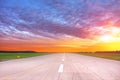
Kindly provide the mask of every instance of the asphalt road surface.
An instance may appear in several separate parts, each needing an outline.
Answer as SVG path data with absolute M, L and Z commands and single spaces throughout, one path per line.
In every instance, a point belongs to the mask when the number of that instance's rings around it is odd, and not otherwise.
M 111 60 L 107 60 L 107 59 L 93 57 L 80 55 L 76 54 L 66 53 L 62 53 L 64 54 L 52 54 L 43 56 L 28 58 L 12 60 L 0 62 L 0 80 L 120 80 L 120 61 Z

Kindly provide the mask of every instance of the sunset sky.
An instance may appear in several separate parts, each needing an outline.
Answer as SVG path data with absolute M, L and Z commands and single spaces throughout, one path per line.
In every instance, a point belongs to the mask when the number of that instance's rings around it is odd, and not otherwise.
M 77 52 L 86 51 L 84 52 L 91 51 L 111 51 L 120 50 L 120 0 L 0 0 L 0 50 L 23 50 L 21 51 L 28 50 L 33 51 L 62 52 Z

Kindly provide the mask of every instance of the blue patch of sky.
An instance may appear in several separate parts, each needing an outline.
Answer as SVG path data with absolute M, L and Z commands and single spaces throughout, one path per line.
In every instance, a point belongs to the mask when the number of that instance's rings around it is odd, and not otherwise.
M 76 18 L 73 20 L 77 19 L 77 16 L 78 18 L 80 14 L 83 14 L 87 16 L 89 14 L 85 14 L 88 12 L 86 11 L 91 9 L 86 6 L 90 3 L 91 5 L 92 3 L 95 4 L 93 3 L 100 5 L 106 5 L 111 4 L 115 1 L 117 0 L 46 0 L 48 1 L 44 0 L 0 0 L 0 7 L 5 7 L 14 8 L 18 7 L 19 8 L 28 8 L 37 9 L 41 11 L 42 12 L 42 16 L 41 14 L 37 14 L 41 16 L 38 17 L 43 17 L 45 19 L 56 23 L 65 24 L 69 24 L 70 21 L 71 23 L 71 19 L 73 22 L 72 18 Z M 66 20 L 66 17 L 69 17 L 69 13 L 71 14 L 69 20 Z M 83 10 L 83 12 L 78 13 L 77 14 L 77 10 L 79 12 L 79 10 Z M 18 22 L 20 22 L 24 23 L 24 21 L 22 20 L 18 20 Z M 55 3 L 58 2 L 56 3 L 61 5 L 62 6 L 58 6 Z M 46 2 L 50 2 L 50 6 L 48 3 Z M 54 5 L 55 5 L 57 6 L 55 7 Z M 59 9 L 62 8 L 64 9 Z M 27 11 L 23 12 L 24 13 Z M 30 13 L 29 11 L 28 13 Z M 19 12 L 18 14 L 20 14 Z
M 49 20 L 55 22 L 63 24 L 64 24 L 68 23 L 64 20 L 64 18 L 60 16 L 63 16 L 59 14 L 59 11 L 55 10 L 57 9 L 52 8 L 46 4 L 44 0 L 0 0 L 0 7 L 11 8 L 20 8 L 18 9 L 27 8 L 38 9 L 39 10 L 44 14 L 41 15 L 40 13 L 40 17 L 44 17 L 44 18 Z M 16 21 L 19 22 L 25 22 L 23 20 L 19 20 L 17 21 L 17 18 L 12 20 Z M 11 17 L 12 15 L 16 16 L 18 14 L 12 14 Z M 27 11 L 23 12 L 24 13 Z M 19 14 L 21 13 L 17 13 Z

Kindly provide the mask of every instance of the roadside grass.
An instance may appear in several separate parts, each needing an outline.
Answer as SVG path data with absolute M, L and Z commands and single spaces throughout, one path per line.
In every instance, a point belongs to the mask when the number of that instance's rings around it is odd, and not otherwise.
M 49 53 L 0 53 L 0 61 L 14 59 L 24 58 L 37 56 L 47 55 Z
M 102 58 L 115 60 L 119 60 L 120 62 L 120 53 L 79 53 L 79 54 L 88 56 L 92 56 Z

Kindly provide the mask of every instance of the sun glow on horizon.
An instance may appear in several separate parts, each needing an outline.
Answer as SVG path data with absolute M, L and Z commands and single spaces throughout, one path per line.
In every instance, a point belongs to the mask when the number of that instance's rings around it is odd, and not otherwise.
M 108 35 L 104 35 L 100 37 L 100 40 L 105 42 L 109 42 L 113 41 L 114 37 L 113 39 L 113 36 Z

